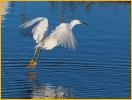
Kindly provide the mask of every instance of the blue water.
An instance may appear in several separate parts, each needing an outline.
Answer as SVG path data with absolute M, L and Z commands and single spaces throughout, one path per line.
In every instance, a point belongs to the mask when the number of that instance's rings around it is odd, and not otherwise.
M 3 21 L 2 28 L 2 98 L 43 98 L 47 97 L 54 98 L 130 98 L 130 4 L 123 2 L 119 3 L 93 2 L 30 2 L 9 2 L 8 14 L 4 16 L 7 19 Z M 28 61 L 30 60 L 33 55 L 35 43 L 33 39 L 29 36 L 21 32 L 19 25 L 27 21 L 40 16 L 49 18 L 49 30 L 53 29 L 58 25 L 63 22 L 69 22 L 74 19 L 79 19 L 88 23 L 88 26 L 81 25 L 76 26 L 73 30 L 78 43 L 77 49 L 74 51 L 70 51 L 67 49 L 60 47 L 54 49 L 50 51 L 43 51 L 40 56 L 38 65 L 33 71 L 27 68 Z M 56 93 L 62 93 L 61 97 L 60 95 Z

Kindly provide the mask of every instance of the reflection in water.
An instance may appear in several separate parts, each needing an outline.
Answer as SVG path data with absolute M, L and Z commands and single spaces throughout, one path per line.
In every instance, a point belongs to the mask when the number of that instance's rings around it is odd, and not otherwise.
M 83 6 L 83 9 L 88 12 L 90 12 L 91 11 L 93 6 L 91 6 L 97 3 L 95 2 L 58 2 L 60 3 L 56 2 L 50 2 L 50 6 L 51 10 L 52 13 L 50 14 L 55 14 L 53 13 L 57 11 L 57 8 L 60 14 L 59 18 L 60 22 L 61 23 L 65 21 L 66 19 L 67 14 L 68 12 L 72 19 L 76 18 L 76 14 L 78 11 L 79 9 L 80 11 L 80 7 Z M 115 2 L 111 4 L 106 2 L 101 2 L 99 3 L 98 3 L 100 7 L 110 7 L 114 9 L 114 10 L 118 10 L 119 8 L 118 9 L 119 5 L 118 7 L 119 2 Z M 123 2 L 126 3 L 131 3 L 129 2 Z
M 43 85 L 39 83 L 39 81 L 37 79 L 35 72 L 28 72 L 28 76 L 29 80 L 31 80 L 33 84 L 33 88 L 32 86 L 33 89 L 31 94 L 31 98 L 65 98 L 70 97 L 69 92 L 68 94 L 69 91 L 62 86 L 58 86 L 57 88 L 57 86 L 53 86 L 48 84 Z
M 9 3 L 7 2 L 2 2 L 2 20 L 5 20 L 5 14 L 6 16 L 9 12 L 8 13 Z
M 90 3 L 91 2 L 86 2 L 85 5 L 85 7 L 84 7 L 87 12 L 91 11 L 91 4 L 94 4 L 92 2 Z
M 65 18 L 64 14 L 65 12 L 64 4 L 60 5 L 62 6 L 61 9 L 62 7 L 61 14 L 60 18 L 61 16 L 60 21 L 61 22 L 63 23 Z
M 26 10 L 27 12 L 26 7 L 26 2 L 23 2 L 23 9 L 21 17 L 21 23 L 25 23 L 28 19 L 27 16 L 26 12 L 27 14 Z
M 28 21 L 28 16 L 27 18 L 28 13 L 26 9 L 27 9 L 26 2 L 23 2 L 22 5 L 22 9 L 23 9 L 21 13 L 20 20 L 21 20 L 21 24 L 26 23 L 24 22 Z M 32 34 L 29 34 L 32 32 L 30 31 L 32 28 L 31 26 L 31 29 L 24 30 L 20 30 L 21 35 L 24 36 L 28 37 L 32 37 Z
M 76 13 L 79 9 L 79 7 L 83 5 L 84 6 L 84 10 L 89 11 L 91 10 L 91 4 L 94 4 L 91 2 L 84 2 L 86 3 L 82 2 L 58 2 L 60 3 L 56 2 L 50 2 L 51 12 L 53 12 L 52 15 L 55 11 L 56 13 L 56 9 L 61 8 L 59 9 L 60 13 L 60 16 L 59 17 L 60 23 L 64 22 L 66 18 L 68 12 L 69 14 L 73 20 L 75 17 L 76 19 L 75 15 L 76 17 Z

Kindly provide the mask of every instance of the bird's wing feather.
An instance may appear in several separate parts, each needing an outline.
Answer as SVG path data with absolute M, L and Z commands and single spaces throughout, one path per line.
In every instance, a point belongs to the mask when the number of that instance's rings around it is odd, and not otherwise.
M 40 42 L 45 35 L 45 34 L 48 29 L 48 20 L 46 19 L 44 19 L 38 23 L 33 29 L 32 31 L 33 35 L 33 39 L 36 40 L 36 43 Z
M 51 36 L 50 34 L 49 38 L 52 37 L 56 39 L 57 41 L 57 45 L 60 45 L 66 48 L 73 49 L 75 49 L 77 43 L 71 28 L 70 28 L 69 24 L 63 23 L 58 26 L 56 28 L 53 32 L 52 30 Z
M 32 30 L 33 38 L 36 42 L 37 43 L 38 43 L 42 40 L 45 35 L 45 34 L 48 29 L 48 19 L 43 17 L 40 17 L 36 18 L 21 25 L 20 27 L 25 28 L 32 26 L 34 23 L 38 22 L 38 23 Z
M 31 26 L 35 23 L 45 18 L 42 17 L 38 17 L 30 21 L 28 21 L 20 25 L 19 27 L 26 28 Z

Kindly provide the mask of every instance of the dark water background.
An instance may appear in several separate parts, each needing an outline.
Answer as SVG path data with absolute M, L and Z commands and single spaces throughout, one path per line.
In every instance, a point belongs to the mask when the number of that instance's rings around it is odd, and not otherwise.
M 7 19 L 3 21 L 2 34 L 2 98 L 31 98 L 38 97 L 45 98 L 43 97 L 76 98 L 130 98 L 130 4 L 122 2 L 121 3 L 91 2 L 27 2 L 9 2 L 8 14 L 4 16 Z M 78 44 L 76 51 L 70 51 L 64 48 L 59 47 L 54 49 L 50 51 L 43 51 L 40 56 L 39 63 L 35 70 L 31 71 L 27 68 L 27 64 L 33 55 L 34 49 L 35 44 L 32 38 L 27 36 L 27 34 L 22 34 L 20 30 L 19 25 L 28 20 L 41 16 L 49 18 L 49 30 L 53 29 L 59 24 L 63 22 L 68 22 L 74 19 L 79 19 L 88 23 L 88 26 L 76 26 L 73 30 L 75 34 Z

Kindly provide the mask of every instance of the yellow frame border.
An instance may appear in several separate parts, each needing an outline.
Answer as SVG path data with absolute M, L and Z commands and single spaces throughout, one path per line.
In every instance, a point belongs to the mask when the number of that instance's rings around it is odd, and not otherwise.
M 0 68 L 0 100 L 132 100 L 132 58 L 131 60 L 132 56 L 132 24 L 131 26 L 132 22 L 132 0 L 0 0 L 0 9 L 1 7 L 0 12 L 0 66 L 1 64 Z M 117 2 L 115 1 L 122 2 L 130 2 L 130 98 L 126 99 L 122 98 L 117 99 L 113 98 L 108 99 L 110 98 L 100 98 L 94 99 L 96 98 L 79 99 L 72 99 L 74 98 L 70 99 L 55 99 L 49 98 L 45 99 L 47 98 L 40 99 L 36 98 L 30 99 L 19 99 L 21 98 L 16 99 L 10 98 L 12 99 L 4 99 L 1 97 L 2 93 L 2 82 L 1 80 L 2 76 L 1 72 L 2 74 L 2 63 L 1 63 L 2 61 L 2 41 L 1 43 L 2 39 L 1 41 L 2 37 L 1 39 L 2 35 L 2 26 L 1 28 L 2 24 L 2 2 L 12 2 L 10 1 L 25 2 L 35 2 L 44 1 L 42 2 L 50 1 L 55 2 L 53 1 L 57 2 L 55 1 L 60 2 L 60 1 L 63 2 L 61 1 L 66 2 L 71 2 L 69 1 L 78 2 L 76 1 L 80 2 L 78 1 L 83 2 L 81 1 L 88 2 L 86 1 L 91 2 Z

